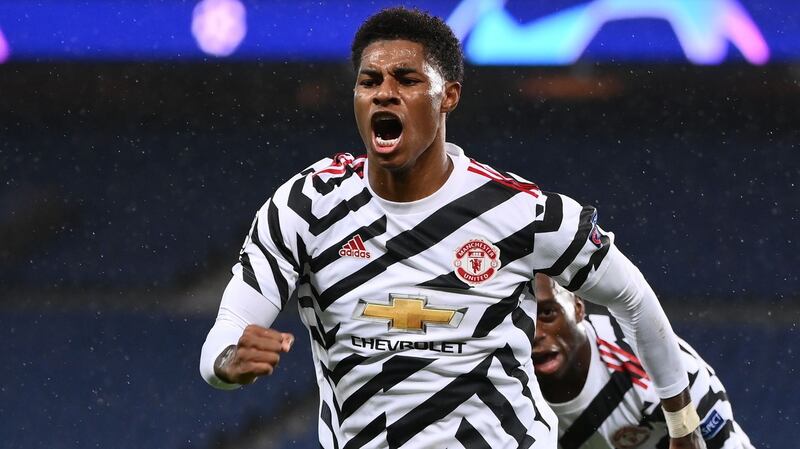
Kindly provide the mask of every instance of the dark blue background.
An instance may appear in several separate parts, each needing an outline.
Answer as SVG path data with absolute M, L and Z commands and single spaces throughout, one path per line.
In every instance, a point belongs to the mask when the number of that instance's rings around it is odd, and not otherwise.
M 192 11 L 198 1 L 180 0 L 128 0 L 102 1 L 16 0 L 12 2 L 0 2 L 0 27 L 11 47 L 13 60 L 106 60 L 110 61 L 153 60 L 195 60 L 207 58 L 197 47 L 190 32 Z M 327 2 L 276 0 L 265 1 L 243 0 L 247 10 L 248 33 L 242 45 L 232 57 L 237 60 L 284 61 L 320 60 L 337 61 L 348 58 L 350 39 L 363 19 L 382 8 L 400 3 L 424 9 L 446 19 L 460 2 L 453 0 L 420 1 L 360 0 L 344 2 Z M 682 62 L 686 60 L 673 32 L 662 20 L 627 20 L 606 24 L 585 53 L 591 60 L 618 61 Z M 771 50 L 774 61 L 800 60 L 800 4 L 792 0 L 740 0 L 759 27 Z M 509 12 L 522 23 L 586 2 L 586 0 L 554 0 L 550 1 L 510 0 L 507 5 Z M 741 60 L 735 50 L 730 58 Z
M 280 182 L 323 156 L 342 151 L 364 152 L 352 119 L 352 76 L 345 64 L 171 63 L 12 63 L 0 68 L 0 307 L 0 361 L 0 434 L 3 447 L 125 447 L 206 448 L 256 425 L 282 427 L 280 410 L 316 394 L 307 342 L 301 340 L 276 377 L 239 392 L 225 393 L 207 388 L 196 371 L 199 352 L 216 304 L 171 304 L 208 279 L 225 278 L 256 210 Z M 618 245 L 635 261 L 661 296 L 677 330 L 716 368 L 731 393 L 736 415 L 759 448 L 792 448 L 798 422 L 796 353 L 800 254 L 796 238 L 800 216 L 800 95 L 795 68 L 789 65 L 703 67 L 592 64 L 563 69 L 468 68 L 461 105 L 448 119 L 448 140 L 462 145 L 471 156 L 598 207 L 602 226 L 616 233 Z M 290 311 L 280 326 L 306 338 Z M 287 447 L 315 447 L 313 430 Z
M 285 413 L 299 402 L 317 395 L 307 333 L 299 327 L 295 310 L 288 310 L 276 326 L 299 337 L 294 350 L 283 356 L 276 374 L 235 392 L 216 391 L 204 383 L 197 370 L 200 346 L 211 323 L 211 318 L 189 318 L 164 314 L 96 313 L 39 314 L 35 313 L 0 313 L 3 322 L 0 371 L 4 386 L 0 390 L 0 429 L 4 449 L 86 448 L 93 447 L 123 449 L 154 448 L 211 448 L 233 435 L 245 433 L 253 420 L 259 420 L 262 426 L 280 427 Z M 799 339 L 795 325 L 767 328 L 746 324 L 744 319 L 731 324 L 677 325 L 675 330 L 694 347 L 717 372 L 728 392 L 736 418 L 758 449 L 784 449 L 793 447 L 800 419 L 799 388 L 795 379 L 800 369 L 800 360 L 791 343 Z M 297 449 L 316 448 L 316 426 L 312 423 L 301 438 L 287 431 L 280 447 Z

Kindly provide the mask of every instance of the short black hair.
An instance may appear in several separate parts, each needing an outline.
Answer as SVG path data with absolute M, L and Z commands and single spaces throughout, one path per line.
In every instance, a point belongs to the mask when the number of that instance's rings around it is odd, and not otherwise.
M 366 47 L 374 42 L 384 40 L 406 40 L 421 44 L 426 52 L 425 56 L 431 59 L 438 67 L 447 81 L 462 81 L 464 73 L 463 56 L 460 43 L 449 26 L 440 18 L 419 10 L 400 7 L 393 7 L 381 11 L 368 18 L 360 27 L 355 35 L 351 48 L 351 58 L 354 69 L 358 70 L 360 65 L 363 51 Z

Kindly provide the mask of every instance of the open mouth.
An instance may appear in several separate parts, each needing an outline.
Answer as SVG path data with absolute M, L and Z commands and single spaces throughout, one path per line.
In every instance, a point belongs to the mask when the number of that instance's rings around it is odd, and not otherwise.
M 540 353 L 533 353 L 532 359 L 536 372 L 547 374 L 554 372 L 559 368 L 561 357 L 558 352 L 542 352 Z
M 394 114 L 387 112 L 379 112 L 372 115 L 371 123 L 377 146 L 383 148 L 389 148 L 393 147 L 399 142 L 403 129 L 403 125 L 399 117 Z

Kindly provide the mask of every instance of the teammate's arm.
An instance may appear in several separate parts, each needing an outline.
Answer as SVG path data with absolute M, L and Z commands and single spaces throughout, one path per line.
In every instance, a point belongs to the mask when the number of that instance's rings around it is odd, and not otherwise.
M 576 294 L 593 302 L 606 306 L 619 323 L 624 333 L 639 356 L 645 369 L 653 380 L 668 422 L 671 449 L 697 449 L 706 447 L 698 431 L 699 419 L 691 401 L 688 378 L 680 354 L 677 338 L 655 294 L 640 272 L 613 244 L 601 265 L 597 278 L 591 286 L 585 286 Z
M 692 403 L 690 393 L 690 388 L 687 386 L 682 392 L 675 396 L 664 399 L 662 398 L 661 404 L 666 416 L 674 416 L 673 422 L 676 424 L 668 424 L 668 429 L 670 433 L 670 449 L 705 449 L 706 445 L 699 430 L 699 418 Z M 689 431 L 687 435 L 680 437 L 674 437 L 672 432 L 682 432 Z M 693 413 L 695 415 L 691 418 L 684 415 Z M 695 428 L 692 430 L 688 427 Z
M 537 205 L 537 215 L 542 217 L 534 250 L 551 265 L 537 271 L 550 276 L 582 298 L 607 307 L 619 323 L 627 339 L 639 356 L 643 366 L 652 379 L 657 395 L 662 399 L 666 418 L 675 417 L 673 424 L 669 423 L 672 449 L 702 449 L 702 440 L 687 435 L 695 431 L 699 423 L 688 392 L 689 380 L 682 363 L 677 337 L 671 327 L 655 294 L 640 272 L 615 246 L 613 234 L 604 232 L 598 225 L 598 216 L 593 207 L 584 207 L 565 195 L 545 192 Z M 544 206 L 543 215 L 538 211 Z

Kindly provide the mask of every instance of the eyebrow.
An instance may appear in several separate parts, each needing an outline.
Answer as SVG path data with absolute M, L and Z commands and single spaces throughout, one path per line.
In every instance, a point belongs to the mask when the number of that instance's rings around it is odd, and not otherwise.
M 380 71 L 373 69 L 368 68 L 364 68 L 359 71 L 359 74 L 362 74 L 372 76 L 378 76 L 380 75 Z
M 394 76 L 402 76 L 413 73 L 419 73 L 419 71 L 413 68 L 405 66 L 401 66 L 391 71 Z
M 394 76 L 402 76 L 413 73 L 421 73 L 416 69 L 411 67 L 405 66 L 401 66 L 390 70 L 390 73 Z M 369 76 L 380 76 L 381 74 L 380 70 L 369 68 L 362 68 L 358 73 Z

